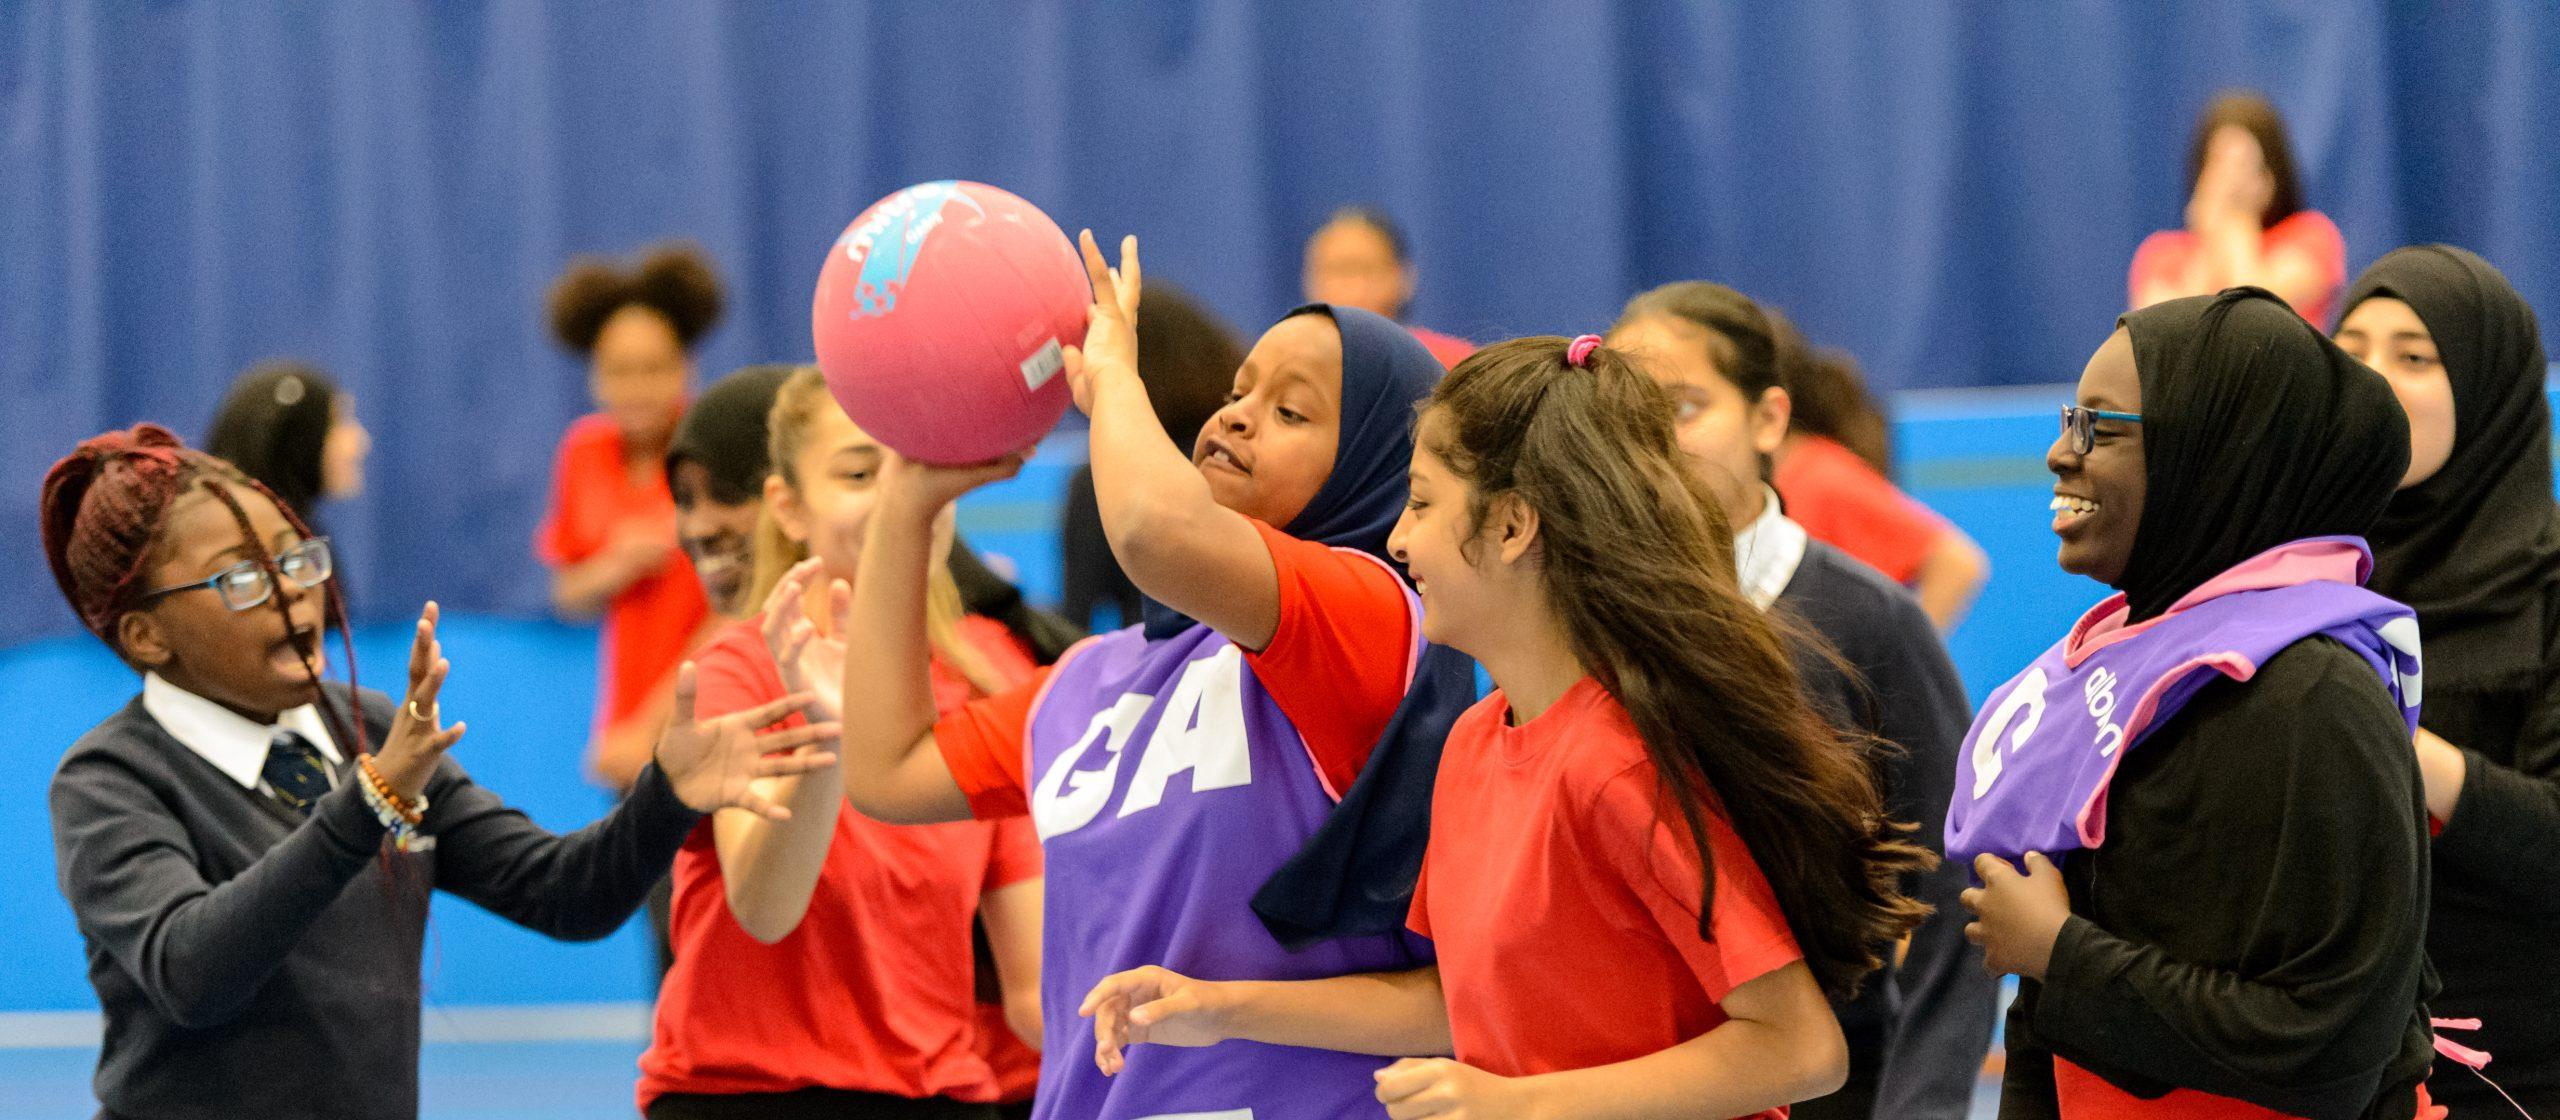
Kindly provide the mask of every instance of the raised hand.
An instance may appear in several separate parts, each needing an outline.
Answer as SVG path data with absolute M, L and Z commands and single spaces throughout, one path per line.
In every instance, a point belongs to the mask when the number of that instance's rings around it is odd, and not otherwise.
M 1121 265 L 1117 270 L 1107 266 L 1091 230 L 1080 233 L 1080 246 L 1096 301 L 1089 312 L 1088 332 L 1082 347 L 1070 346 L 1064 350 L 1065 370 L 1076 407 L 1090 415 L 1093 405 L 1093 387 L 1097 378 L 1122 375 L 1136 377 L 1138 348 L 1135 330 L 1142 288 L 1142 273 L 1135 234 L 1126 236 L 1121 243 Z
M 1078 1014 L 1095 1019 L 1096 1064 L 1105 1075 L 1115 1075 L 1125 1069 L 1125 1048 L 1137 1042 L 1189 1047 L 1207 1046 L 1228 1039 L 1226 1019 L 1227 1006 L 1218 983 L 1196 980 L 1154 965 L 1109 975 L 1088 992 Z
M 814 696 L 805 713 L 812 722 L 840 720 L 845 646 L 839 629 L 830 635 L 821 635 L 805 607 L 812 582 L 822 577 L 822 562 L 814 557 L 793 566 L 779 582 L 764 604 L 761 630 L 768 652 L 775 660 L 787 691 Z M 830 623 L 849 609 L 850 587 L 840 579 L 829 581 Z
M 706 814 L 720 808 L 740 808 L 773 821 L 789 820 L 791 811 L 755 790 L 755 779 L 802 774 L 836 764 L 837 754 L 816 745 L 835 741 L 842 730 L 837 722 L 823 722 L 786 730 L 764 731 L 812 702 L 816 697 L 803 691 L 748 710 L 708 720 L 696 720 L 696 667 L 689 661 L 679 667 L 675 690 L 673 718 L 658 744 L 655 761 L 683 804 Z
M 868 530 L 871 534 L 916 531 L 910 522 L 919 518 L 929 522 L 960 496 L 983 485 L 1013 477 L 1027 460 L 1027 452 L 1017 452 L 980 464 L 934 465 L 891 454 L 884 459 L 878 484 L 884 501 L 900 512 L 884 518 L 875 512 Z
M 374 756 L 374 767 L 394 793 L 412 801 L 418 800 L 441 758 L 457 743 L 467 729 L 464 723 L 443 729 L 436 700 L 452 666 L 443 658 L 436 630 L 440 607 L 431 601 L 424 608 L 416 628 L 408 667 L 408 685 L 401 709 L 395 714 L 388 736 Z

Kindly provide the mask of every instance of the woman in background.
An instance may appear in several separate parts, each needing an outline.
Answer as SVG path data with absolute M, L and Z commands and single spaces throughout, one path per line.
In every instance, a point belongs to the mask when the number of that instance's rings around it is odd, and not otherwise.
M 2346 273 L 2344 239 L 2332 220 L 2306 204 L 2282 116 L 2264 95 L 2240 89 L 2217 96 L 2200 118 L 2189 152 L 2189 195 L 2183 229 L 2156 231 L 2135 252 L 2128 278 L 2130 306 L 2136 310 L 2165 300 L 2247 285 L 2268 289 L 2314 324 L 2326 324 Z
M 565 619 L 603 618 L 598 710 L 588 765 L 597 778 L 614 790 L 627 790 L 665 718 L 673 671 L 712 617 L 708 601 L 678 543 L 676 512 L 664 464 L 694 376 L 692 348 L 719 319 L 725 298 L 720 281 L 698 248 L 676 245 L 657 249 L 629 270 L 593 257 L 574 261 L 548 294 L 550 322 L 556 340 L 590 362 L 590 389 L 599 410 L 571 424 L 558 450 L 546 516 L 535 537 L 536 552 L 553 573 L 552 606 Z
M 718 379 L 697 399 L 676 429 L 663 461 L 677 519 L 678 541 L 699 580 L 712 610 L 731 620 L 751 616 L 758 604 L 747 596 L 754 563 L 752 544 L 764 503 L 764 482 L 769 471 L 767 421 L 778 389 L 799 367 L 780 363 L 745 366 Z
M 1398 225 L 1380 209 L 1355 204 L 1337 209 L 1307 241 L 1302 288 L 1308 302 L 1354 307 L 1402 322 L 1415 292 L 1417 276 L 1407 241 Z M 1475 349 L 1473 342 L 1406 323 L 1406 327 L 1446 367 L 1452 367 Z
M 1793 649 L 1807 692 L 1833 721 L 1876 748 L 1870 758 L 1889 818 L 1917 825 L 1911 842 L 1939 848 L 1958 750 L 1972 711 L 1934 624 L 1911 594 L 1866 565 L 1818 539 L 1787 515 L 1768 483 L 1771 457 L 1792 429 L 1794 400 L 1783 379 L 1781 336 L 1773 319 L 1752 299 L 1723 285 L 1692 281 L 1663 285 L 1631 299 L 1607 337 L 1671 394 L 1678 446 L 1735 531 L 1734 562 L 1744 594 L 1758 607 L 1788 617 L 1791 640 L 1808 628 L 1821 640 Z M 1996 1020 L 1997 984 L 1982 973 L 1980 952 L 1965 942 L 1957 896 L 1966 884 L 1963 868 L 1945 865 L 1904 876 L 1903 891 L 1936 909 L 1856 998 L 1833 1005 L 1849 1047 L 1849 1081 L 1839 1092 L 1793 1106 L 1795 1120 L 1964 1120 Z M 1826 643 L 1836 658 L 1809 647 Z

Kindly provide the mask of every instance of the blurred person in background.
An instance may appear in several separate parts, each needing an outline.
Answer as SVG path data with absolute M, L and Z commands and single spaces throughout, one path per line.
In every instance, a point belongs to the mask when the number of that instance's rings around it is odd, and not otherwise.
M 319 534 L 327 534 L 316 508 L 324 501 L 355 497 L 364 489 L 364 467 L 371 450 L 371 436 L 355 415 L 352 396 L 340 390 L 323 370 L 294 360 L 272 360 L 258 363 L 235 380 L 213 419 L 205 444 L 207 453 L 228 461 L 265 486 Z
M 1774 483 L 1790 516 L 1818 540 L 1849 554 L 1912 591 L 1940 631 L 1952 631 L 1964 618 L 1990 576 L 1990 561 L 1978 544 L 1953 524 L 1901 490 L 1889 479 L 1889 425 L 1869 394 L 1854 360 L 1838 350 L 1810 347 L 1772 310 L 1786 382 L 1794 404 L 1793 420 L 1778 454 Z
M 726 298 L 718 275 L 697 248 L 681 244 L 658 247 L 628 269 L 600 258 L 579 258 L 553 283 L 547 303 L 556 341 L 589 361 L 590 390 L 599 410 L 572 423 L 559 445 L 546 515 L 535 536 L 535 552 L 552 571 L 552 605 L 567 620 L 602 617 L 598 710 L 587 766 L 598 780 L 616 791 L 627 789 L 665 718 L 675 668 L 711 618 L 709 602 L 679 544 L 676 512 L 665 463 L 694 378 L 693 347 L 718 321 Z
M 1190 447 L 1203 424 L 1226 403 L 1234 371 L 1242 364 L 1245 350 L 1231 326 L 1179 289 L 1152 278 L 1143 294 L 1137 330 L 1139 373 L 1160 423 L 1179 446 Z M 1080 466 L 1069 482 L 1062 518 L 1063 612 L 1068 621 L 1082 628 L 1115 629 L 1139 619 L 1141 595 L 1114 557 L 1103 531 L 1090 466 Z M 1108 619 L 1097 618 L 1096 611 L 1107 606 L 1114 612 Z
M 764 481 L 768 473 L 768 417 L 780 386 L 799 368 L 785 363 L 746 366 L 719 379 L 697 399 L 676 429 L 664 459 L 667 482 L 677 516 L 677 538 L 713 610 L 727 619 L 740 619 L 752 614 L 756 605 L 745 597 L 753 571 L 753 537 L 763 506 Z
M 681 542 L 668 462 L 694 377 L 693 347 L 719 320 L 726 298 L 717 274 L 698 249 L 682 243 L 655 248 L 630 268 L 596 257 L 580 257 L 552 284 L 547 309 L 556 341 L 589 361 L 589 387 L 598 411 L 573 422 L 557 449 L 546 514 L 534 537 L 535 553 L 552 572 L 552 609 L 565 620 L 602 619 L 596 712 L 585 765 L 590 776 L 619 795 L 627 794 L 672 710 L 676 669 L 717 620 Z M 658 976 L 673 964 L 668 931 L 670 886 L 662 876 L 647 904 Z
M 1399 227 L 1382 210 L 1355 204 L 1337 209 L 1306 243 L 1302 290 L 1308 302 L 1360 308 L 1402 323 L 1416 289 L 1417 274 L 1407 241 Z M 1444 366 L 1453 366 L 1475 350 L 1473 342 L 1406 323 L 1407 327 Z
M 2332 220 L 2305 202 L 2297 167 L 2281 114 L 2262 93 L 2237 89 L 2217 96 L 2204 111 L 2191 143 L 2188 162 L 2190 190 L 2183 229 L 2154 231 L 2137 249 L 2128 276 L 2130 306 L 2137 310 L 2172 298 L 2213 293 L 2235 286 L 2258 286 L 2273 292 L 2315 325 L 2327 325 L 2346 271 L 2344 238 Z

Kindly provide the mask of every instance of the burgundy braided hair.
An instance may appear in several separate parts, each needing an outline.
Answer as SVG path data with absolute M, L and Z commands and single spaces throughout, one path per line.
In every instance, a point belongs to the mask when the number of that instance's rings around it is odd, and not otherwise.
M 141 586 L 159 552 L 159 537 L 169 512 L 190 489 L 200 485 L 226 508 L 259 566 L 278 589 L 283 577 L 231 488 L 247 489 L 271 501 L 289 524 L 306 539 L 313 535 L 297 514 L 264 486 L 223 460 L 190 448 L 163 426 L 146 423 L 86 439 L 46 473 L 40 499 L 44 553 L 60 590 L 85 627 L 131 664 L 117 636 L 117 624 L 148 589 Z M 362 722 L 325 701 L 318 666 L 297 645 L 314 701 L 343 743 L 353 743 L 357 754 L 372 753 Z M 356 666 L 343 602 L 335 578 L 324 583 L 324 627 L 338 630 L 351 691 L 356 682 Z M 282 594 L 273 594 L 268 601 L 291 630 L 291 616 Z

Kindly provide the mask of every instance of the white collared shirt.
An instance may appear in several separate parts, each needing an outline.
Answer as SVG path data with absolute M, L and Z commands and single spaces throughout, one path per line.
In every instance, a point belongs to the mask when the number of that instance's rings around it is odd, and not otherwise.
M 166 681 L 154 672 L 144 678 L 142 701 L 146 711 L 174 738 L 249 790 L 263 789 L 262 772 L 276 733 L 291 730 L 309 741 L 330 763 L 333 789 L 338 780 L 334 767 L 344 759 L 314 704 L 281 712 L 275 724 L 262 726 L 214 702 Z
M 1741 588 L 1756 606 L 1766 611 L 1782 594 L 1802 562 L 1809 537 L 1806 529 L 1782 513 L 1779 495 L 1764 484 L 1764 507 L 1757 519 L 1737 534 L 1735 542 L 1737 573 Z

